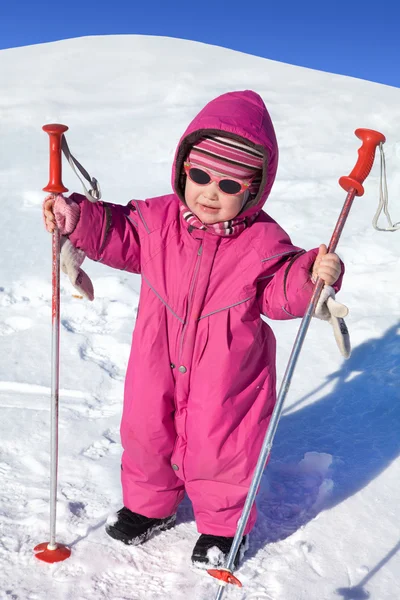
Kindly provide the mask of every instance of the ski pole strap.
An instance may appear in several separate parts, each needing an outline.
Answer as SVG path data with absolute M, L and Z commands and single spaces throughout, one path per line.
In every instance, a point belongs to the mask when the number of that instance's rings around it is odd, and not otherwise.
M 388 193 L 386 173 L 386 168 L 385 157 L 382 142 L 379 146 L 380 150 L 380 195 L 378 208 L 372 222 L 374 228 L 379 231 L 395 231 L 400 229 L 400 222 L 393 224 L 388 210 Z M 379 227 L 377 223 L 379 218 L 382 211 L 383 211 L 386 217 L 390 227 L 384 228 Z
M 63 134 L 61 144 L 61 148 L 71 167 L 81 182 L 83 187 L 86 198 L 93 203 L 101 199 L 101 192 L 99 183 L 95 178 L 90 176 L 89 174 L 84 168 L 71 153 L 68 146 L 65 136 Z M 78 173 L 78 170 L 83 177 L 91 186 L 89 190 L 86 188 L 85 183 Z

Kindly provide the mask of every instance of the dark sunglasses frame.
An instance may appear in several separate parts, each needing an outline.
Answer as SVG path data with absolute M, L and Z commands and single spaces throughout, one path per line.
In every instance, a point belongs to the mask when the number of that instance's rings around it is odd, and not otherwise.
M 184 169 L 186 174 L 193 183 L 200 186 L 208 186 L 213 180 L 217 183 L 219 188 L 224 194 L 231 195 L 237 195 L 249 189 L 251 182 L 255 176 L 245 181 L 233 177 L 223 176 L 220 177 L 210 172 L 205 167 L 196 167 L 190 164 L 187 160 L 184 164 Z M 204 182 L 204 175 L 208 179 Z

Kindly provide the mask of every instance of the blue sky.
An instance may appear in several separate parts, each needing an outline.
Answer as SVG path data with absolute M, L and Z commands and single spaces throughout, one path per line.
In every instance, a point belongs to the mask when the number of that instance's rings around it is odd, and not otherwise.
M 204 0 L 190 3 L 186 0 L 151 0 L 145 3 L 134 0 L 109 0 L 105 2 L 90 0 L 45 1 L 41 0 L 0 0 L 0 49 L 88 35 L 113 34 L 142 34 L 168 36 L 205 42 L 288 63 L 360 78 L 400 87 L 400 0 L 384 0 L 380 3 L 369 0 L 333 0 L 329 1 L 283 0 L 268 1 Z

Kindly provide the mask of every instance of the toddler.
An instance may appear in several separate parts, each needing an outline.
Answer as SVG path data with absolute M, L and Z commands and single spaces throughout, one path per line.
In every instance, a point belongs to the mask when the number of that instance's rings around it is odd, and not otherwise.
M 141 201 L 133 200 L 126 206 L 104 202 L 90 203 L 83 195 L 48 197 L 43 204 L 47 230 L 53 231 L 56 225 L 78 251 L 111 267 L 142 275 L 140 299 L 125 383 L 124 405 L 121 426 L 123 507 L 106 525 L 107 534 L 127 544 L 141 544 L 157 532 L 174 526 L 178 507 L 186 491 L 192 502 L 199 537 L 192 554 L 193 564 L 209 568 L 222 566 L 229 552 L 276 399 L 275 336 L 261 314 L 271 319 L 291 319 L 304 316 L 318 276 L 339 291 L 343 268 L 337 254 L 327 253 L 326 245 L 309 251 L 294 246 L 286 233 L 263 209 L 275 179 L 278 162 L 278 148 L 273 126 L 262 97 L 250 90 L 223 94 L 207 104 L 188 126 L 177 147 L 172 170 L 172 193 Z M 256 521 L 256 509 L 253 505 L 236 565 L 247 547 L 248 535 Z

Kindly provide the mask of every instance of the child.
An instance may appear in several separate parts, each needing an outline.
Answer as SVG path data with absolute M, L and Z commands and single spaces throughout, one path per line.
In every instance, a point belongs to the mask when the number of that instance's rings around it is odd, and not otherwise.
M 157 532 L 174 526 L 178 506 L 186 491 L 192 501 L 199 537 L 192 555 L 192 562 L 207 568 L 222 566 L 229 551 L 276 399 L 275 337 L 260 313 L 272 319 L 290 319 L 303 316 L 313 291 L 317 275 L 337 291 L 340 287 L 342 266 L 337 254 L 328 254 L 325 246 L 307 252 L 293 245 L 281 227 L 262 210 L 273 185 L 278 163 L 278 150 L 273 125 L 261 97 L 252 91 L 226 93 L 209 102 L 188 127 L 177 147 L 172 174 L 173 193 L 141 201 L 133 200 L 126 206 L 103 202 L 91 203 L 78 194 L 46 198 L 43 209 L 48 231 L 53 231 L 56 222 L 62 235 L 68 235 L 72 244 L 93 259 L 115 268 L 143 275 L 140 300 L 125 384 L 125 396 L 121 427 L 123 508 L 106 525 L 107 534 L 127 544 L 140 544 Z M 257 519 L 254 505 L 245 531 L 240 558 L 247 547 L 247 535 Z

